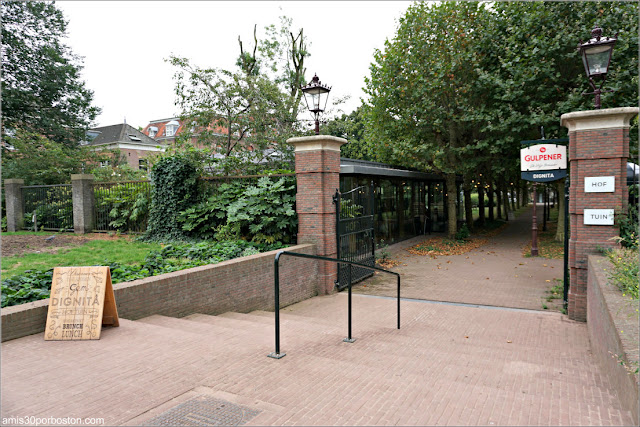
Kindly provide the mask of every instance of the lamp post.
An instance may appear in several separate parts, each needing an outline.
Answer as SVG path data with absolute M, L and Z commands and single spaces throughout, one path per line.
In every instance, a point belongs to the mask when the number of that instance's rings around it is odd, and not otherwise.
M 322 84 L 316 73 L 308 85 L 301 87 L 301 89 L 305 96 L 307 107 L 314 117 L 315 123 L 315 134 L 319 135 L 319 116 L 325 109 L 331 87 Z
M 591 39 L 584 43 L 580 41 L 579 49 L 581 53 L 584 66 L 590 85 L 594 91 L 583 95 L 595 94 L 595 109 L 600 109 L 601 105 L 600 96 L 602 92 L 602 87 L 606 78 L 610 63 L 612 54 L 617 38 L 617 34 L 613 37 L 602 37 L 602 29 L 597 26 L 591 32 Z M 601 79 L 601 83 L 599 88 L 596 86 L 595 79 Z

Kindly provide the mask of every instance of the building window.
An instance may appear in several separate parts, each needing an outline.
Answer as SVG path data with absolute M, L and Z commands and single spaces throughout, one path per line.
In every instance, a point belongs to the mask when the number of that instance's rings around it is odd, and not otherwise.
M 138 164 L 139 162 L 138 169 L 144 171 L 148 171 L 148 164 L 146 159 L 139 159 Z
M 173 121 L 168 122 L 165 127 L 165 136 L 170 137 L 174 136 L 178 130 L 179 124 L 176 120 L 171 120 Z
M 154 126 L 150 126 L 148 130 L 148 136 L 152 138 L 153 138 L 156 136 L 158 129 L 158 128 Z
M 100 167 L 106 167 L 110 166 L 110 161 L 108 160 L 104 160 L 106 161 L 101 161 L 100 163 Z

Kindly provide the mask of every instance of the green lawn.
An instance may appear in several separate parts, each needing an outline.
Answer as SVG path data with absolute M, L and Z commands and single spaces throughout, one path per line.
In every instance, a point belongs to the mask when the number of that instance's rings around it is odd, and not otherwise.
M 117 240 L 94 240 L 80 246 L 63 248 L 56 253 L 36 253 L 10 257 L 3 257 L 1 262 L 2 266 L 2 278 L 5 279 L 31 269 L 44 270 L 59 266 L 81 266 L 106 265 L 105 260 L 129 265 L 134 264 L 141 264 L 150 250 L 159 250 L 162 246 L 157 243 L 144 243 L 121 239 Z M 46 232 L 37 234 L 52 235 Z M 28 232 L 24 234 L 35 234 Z

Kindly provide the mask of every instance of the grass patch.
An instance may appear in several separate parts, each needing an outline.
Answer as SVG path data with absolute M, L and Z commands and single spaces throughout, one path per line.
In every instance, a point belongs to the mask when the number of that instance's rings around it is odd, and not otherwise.
M 44 253 L 33 253 L 20 256 L 2 257 L 2 278 L 4 279 L 23 274 L 26 270 L 47 270 L 54 267 L 71 266 L 83 266 L 104 265 L 106 260 L 123 264 L 141 264 L 151 250 L 161 250 L 161 245 L 157 243 L 151 243 L 132 241 L 124 239 L 116 240 L 94 240 L 80 246 L 61 248 L 56 254 Z M 27 232 L 27 234 L 33 235 L 35 233 Z M 40 233 L 46 235 L 52 233 Z

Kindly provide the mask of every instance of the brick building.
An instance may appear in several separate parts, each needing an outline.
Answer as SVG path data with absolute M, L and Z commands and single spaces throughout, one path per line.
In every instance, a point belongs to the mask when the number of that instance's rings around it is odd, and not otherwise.
M 165 151 L 167 144 L 162 141 L 156 141 L 128 124 L 124 123 L 115 125 L 93 128 L 87 131 L 87 140 L 80 143 L 86 145 L 95 150 L 108 150 L 117 149 L 123 155 L 130 167 L 136 170 L 140 169 L 147 170 L 147 157 L 152 154 Z

